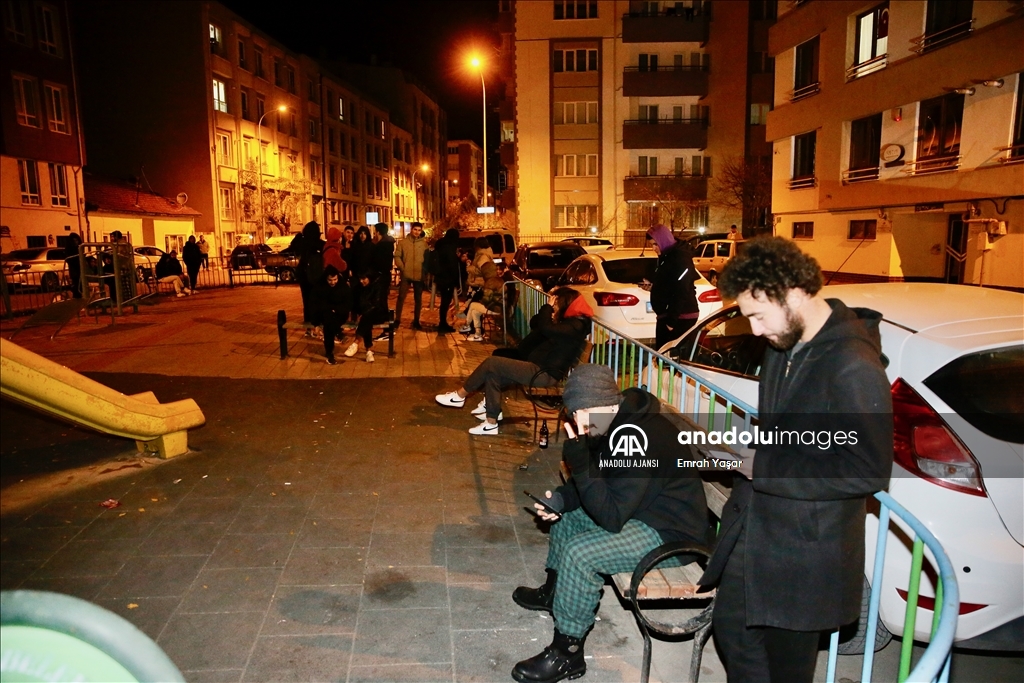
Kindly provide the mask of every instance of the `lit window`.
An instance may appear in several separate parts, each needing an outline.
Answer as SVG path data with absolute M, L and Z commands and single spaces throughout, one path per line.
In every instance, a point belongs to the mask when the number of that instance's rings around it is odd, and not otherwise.
M 39 189 L 39 181 L 37 163 L 33 160 L 18 160 L 19 175 L 22 204 L 31 205 L 41 205 Z
M 346 110 L 344 98 L 339 97 L 338 102 L 338 119 L 344 121 L 345 119 L 345 112 Z
M 66 167 L 62 164 L 48 163 L 51 197 L 51 206 L 56 206 L 65 207 L 69 206 L 67 184 Z
M 219 165 L 232 166 L 232 148 L 231 137 L 229 133 L 217 132 L 217 161 Z
M 320 167 L 320 163 L 319 159 L 315 158 L 310 158 L 310 180 L 315 183 L 321 183 Z
M 38 41 L 40 50 L 48 54 L 56 56 L 60 56 L 60 51 L 57 10 L 47 5 L 38 5 L 39 27 Z
M 857 17 L 856 28 L 854 66 L 864 66 L 853 71 L 850 75 L 858 77 L 877 69 L 885 66 L 885 57 L 887 53 L 887 42 L 889 18 L 889 3 L 887 2 Z
M 46 84 L 44 86 L 45 100 L 47 108 L 47 116 L 50 130 L 59 133 L 70 133 L 68 122 L 66 106 L 67 98 L 66 89 L 61 86 Z
M 213 90 L 214 109 L 221 112 L 226 113 L 228 112 L 228 104 L 226 98 L 226 87 L 224 82 L 214 78 L 212 82 Z
M 767 116 L 771 105 L 762 103 L 754 103 L 750 105 L 750 125 L 763 125 L 767 123 Z
M 233 188 L 219 187 L 220 207 L 220 216 L 222 220 L 234 220 L 234 192 Z
M 220 27 L 212 23 L 209 26 L 209 36 L 211 52 L 218 54 L 221 52 L 222 44 L 222 32 Z
M 39 128 L 41 124 L 39 114 L 39 107 L 36 86 L 34 79 L 14 74 L 13 81 L 14 102 L 17 116 L 17 120 L 20 125 Z

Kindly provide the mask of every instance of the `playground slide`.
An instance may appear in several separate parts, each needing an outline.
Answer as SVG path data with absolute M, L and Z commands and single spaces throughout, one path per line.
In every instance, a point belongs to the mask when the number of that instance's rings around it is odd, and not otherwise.
M 193 398 L 160 405 L 152 392 L 127 396 L 28 350 L 8 340 L 0 339 L 0 392 L 3 396 L 43 412 L 98 431 L 135 440 L 140 452 L 155 451 L 163 458 L 170 458 L 188 452 L 187 430 L 204 424 L 205 417 Z

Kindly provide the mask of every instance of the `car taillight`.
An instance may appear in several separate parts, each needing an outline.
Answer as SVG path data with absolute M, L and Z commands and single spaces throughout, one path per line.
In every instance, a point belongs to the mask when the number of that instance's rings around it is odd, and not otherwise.
M 987 497 L 981 483 L 980 466 L 972 454 L 956 436 L 938 413 L 901 379 L 897 379 L 891 389 L 894 423 L 894 457 L 897 464 L 911 472 L 937 485 L 972 495 Z
M 712 289 L 704 292 L 698 296 L 698 301 L 702 303 L 721 302 L 722 298 L 716 287 Z
M 637 305 L 640 301 L 638 297 L 629 294 L 610 292 L 597 292 L 594 295 L 596 301 L 599 306 L 620 306 L 624 307 Z

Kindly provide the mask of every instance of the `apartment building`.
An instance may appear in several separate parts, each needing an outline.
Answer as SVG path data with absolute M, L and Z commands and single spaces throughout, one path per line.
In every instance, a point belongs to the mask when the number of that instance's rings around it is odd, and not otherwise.
M 69 30 L 67 4 L 61 0 L 50 2 L 30 2 L 22 0 L 4 0 L 0 5 L 4 33 L 0 38 L 0 187 L 0 252 L 32 247 L 62 246 L 68 235 L 75 231 L 87 240 L 92 238 L 86 222 L 82 175 L 85 156 L 76 85 L 75 50 Z
M 515 16 L 513 0 L 499 0 L 499 11 L 496 27 L 500 42 L 496 73 L 502 81 L 496 99 L 500 128 L 498 155 L 497 192 L 495 205 L 505 212 L 512 212 L 513 220 L 517 209 L 516 184 L 515 119 L 516 83 L 515 74 Z
M 776 233 L 797 240 L 835 280 L 920 280 L 1024 288 L 1024 59 L 1024 6 L 1003 0 L 902 0 L 890 2 L 781 2 L 778 22 L 770 31 L 770 51 L 776 66 L 774 110 L 768 116 L 767 134 L 774 146 L 773 207 Z
M 483 166 L 483 155 L 481 147 L 471 140 L 449 140 L 447 146 L 447 171 L 448 195 L 449 199 L 464 199 L 470 196 L 474 196 L 481 205 L 484 189 Z
M 411 162 L 413 141 L 411 132 L 403 129 L 392 122 L 392 149 L 393 179 L 392 186 L 394 209 L 394 223 L 397 235 L 406 235 L 412 222 L 421 220 L 418 216 L 418 198 L 414 188 L 414 179 L 423 172 Z
M 773 69 L 767 54 L 767 30 L 775 18 L 775 2 L 576 0 L 549 0 L 545 2 L 515 2 L 510 9 L 514 13 L 515 107 L 514 131 L 517 209 L 520 232 L 542 236 L 588 232 L 631 242 L 652 224 L 662 222 L 678 230 L 722 230 L 734 223 L 751 232 L 766 219 L 766 208 L 736 200 L 714 183 L 720 170 L 765 167 L 771 152 L 764 139 L 764 123 L 773 92 Z

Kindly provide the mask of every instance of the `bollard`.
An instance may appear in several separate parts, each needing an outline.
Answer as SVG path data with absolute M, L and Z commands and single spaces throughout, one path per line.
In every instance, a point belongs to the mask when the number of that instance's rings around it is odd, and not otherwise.
M 286 319 L 286 314 L 284 310 L 279 310 L 277 314 L 277 324 L 280 346 L 280 359 L 285 359 L 288 355 L 287 330 L 285 329 Z

